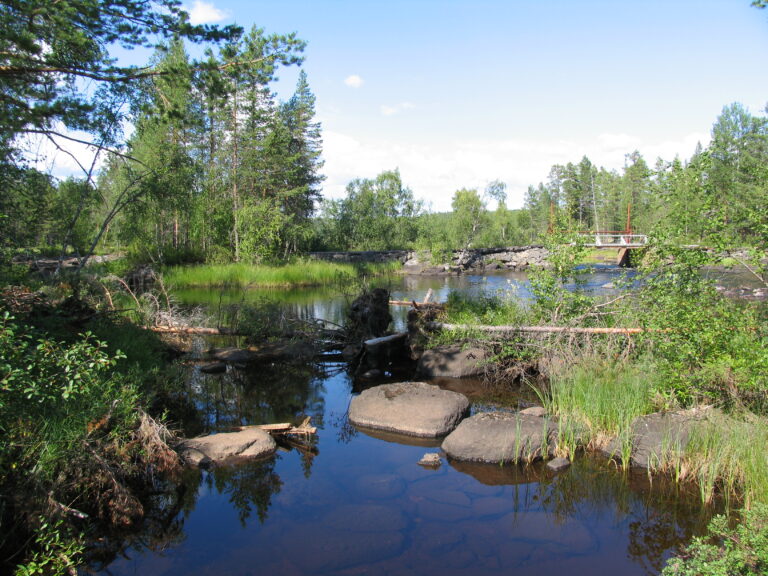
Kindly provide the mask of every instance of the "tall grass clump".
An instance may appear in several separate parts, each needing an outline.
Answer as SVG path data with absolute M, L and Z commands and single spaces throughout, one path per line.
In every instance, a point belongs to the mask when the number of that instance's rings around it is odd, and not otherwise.
M 768 421 L 748 413 L 727 415 L 718 411 L 712 411 L 711 415 L 692 430 L 691 437 L 685 455 L 690 476 L 698 482 L 703 502 L 710 502 L 720 493 L 728 502 L 735 494 L 747 508 L 757 502 L 768 503 L 768 460 L 763 449 L 768 443 Z
M 354 264 L 307 260 L 278 266 L 266 265 L 253 265 L 245 263 L 215 264 L 197 266 L 171 267 L 165 271 L 165 281 L 177 288 L 206 286 L 227 287 L 275 287 L 336 285 L 351 281 L 367 275 L 380 275 L 393 272 L 400 267 L 400 263 Z
M 652 411 L 652 406 L 648 374 L 648 367 L 628 364 L 616 365 L 600 358 L 586 358 L 578 365 L 570 368 L 559 367 L 551 373 L 548 393 L 541 393 L 541 400 L 551 415 L 555 415 L 561 420 L 562 450 L 572 458 L 578 443 L 591 448 L 602 446 L 609 438 L 618 437 L 621 441 L 621 455 L 627 462 L 631 444 L 631 425 L 636 418 Z

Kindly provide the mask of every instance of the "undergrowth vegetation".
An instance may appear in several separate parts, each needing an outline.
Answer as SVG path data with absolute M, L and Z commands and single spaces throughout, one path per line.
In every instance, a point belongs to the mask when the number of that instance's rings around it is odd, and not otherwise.
M 56 308 L 36 299 L 28 306 L 18 294 L 4 302 L 0 311 L 0 441 L 0 518 L 3 528 L 0 544 L 4 559 L 23 560 L 27 545 L 33 541 L 35 553 L 17 569 L 19 574 L 73 573 L 83 549 L 80 534 L 88 522 L 111 526 L 129 527 L 143 517 L 143 493 L 150 487 L 157 489 L 160 476 L 175 473 L 179 462 L 165 442 L 169 437 L 164 428 L 143 411 L 152 397 L 147 383 L 162 367 L 162 354 L 159 342 L 146 332 L 106 317 L 86 316 L 83 309 L 61 303 Z

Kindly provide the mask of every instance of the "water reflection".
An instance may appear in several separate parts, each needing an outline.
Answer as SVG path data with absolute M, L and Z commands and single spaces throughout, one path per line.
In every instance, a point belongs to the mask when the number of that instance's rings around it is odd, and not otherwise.
M 352 378 L 341 366 L 285 363 L 208 375 L 191 366 L 184 396 L 192 410 L 174 416 L 188 436 L 225 430 L 242 425 L 301 420 L 306 414 L 318 428 L 318 440 L 305 446 L 286 444 L 273 458 L 205 471 L 189 470 L 179 490 L 160 497 L 163 513 L 147 519 L 146 532 L 121 540 L 121 554 L 106 552 L 91 566 L 108 574 L 309 574 L 528 575 L 566 572 L 571 575 L 603 573 L 630 575 L 657 574 L 670 551 L 704 529 L 710 512 L 701 509 L 696 498 L 687 498 L 657 479 L 651 484 L 646 475 L 624 474 L 603 461 L 581 458 L 566 472 L 555 476 L 542 466 L 493 466 L 451 462 L 433 470 L 416 464 L 425 452 L 439 451 L 439 442 L 405 442 L 390 435 L 357 430 L 349 425 L 346 414 L 353 389 Z M 403 279 L 402 292 L 392 294 L 399 299 L 422 299 L 429 287 L 449 290 L 457 281 L 469 289 L 505 284 L 509 278 L 427 278 Z M 296 310 L 319 317 L 343 309 L 343 303 L 305 301 L 288 304 Z M 463 391 L 471 395 L 475 404 L 490 403 L 477 383 L 463 382 Z M 525 396 L 505 399 L 506 406 L 526 405 Z
M 197 366 L 191 369 L 188 395 L 202 419 L 184 420 L 180 422 L 186 436 L 196 436 L 204 433 L 225 431 L 242 425 L 284 422 L 296 422 L 304 416 L 310 416 L 315 425 L 322 425 L 324 414 L 324 367 L 320 365 L 297 363 L 271 363 L 244 370 L 229 367 L 225 374 L 204 374 Z
M 245 526 L 252 513 L 255 509 L 259 521 L 263 523 L 267 518 L 267 514 L 273 495 L 279 492 L 283 484 L 279 476 L 275 471 L 276 462 L 273 457 L 265 460 L 241 462 L 235 465 L 218 467 L 208 472 L 200 472 L 201 476 L 199 484 L 209 490 L 214 489 L 220 494 L 226 496 L 229 502 L 236 511 L 241 525 Z

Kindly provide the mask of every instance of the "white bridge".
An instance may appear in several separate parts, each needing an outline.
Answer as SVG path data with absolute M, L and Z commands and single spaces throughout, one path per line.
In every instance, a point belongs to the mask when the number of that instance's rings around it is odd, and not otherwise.
M 598 232 L 596 233 L 585 233 L 579 234 L 579 237 L 589 241 L 584 245 L 588 247 L 607 248 L 637 248 L 645 246 L 648 241 L 648 236 L 644 234 L 636 234 L 616 232 Z

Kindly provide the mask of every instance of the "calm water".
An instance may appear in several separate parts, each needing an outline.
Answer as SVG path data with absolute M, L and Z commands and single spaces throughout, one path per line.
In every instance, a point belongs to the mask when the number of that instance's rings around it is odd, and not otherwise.
M 117 556 L 106 552 L 103 564 L 94 563 L 93 571 L 117 575 L 173 575 L 177 574 L 286 575 L 315 574 L 364 575 L 468 575 L 613 574 L 632 575 L 657 574 L 674 548 L 705 528 L 708 517 L 695 498 L 683 498 L 657 478 L 651 487 L 645 474 L 624 474 L 605 461 L 582 457 L 566 472 L 554 476 L 541 466 L 528 467 L 462 464 L 443 461 L 439 470 L 421 468 L 417 463 L 424 453 L 439 451 L 439 442 L 426 442 L 390 435 L 369 435 L 350 426 L 345 415 L 356 386 L 342 365 L 325 363 L 312 366 L 275 365 L 248 372 L 233 370 L 224 375 L 203 375 L 197 366 L 190 367 L 178 415 L 188 435 L 225 430 L 235 425 L 296 420 L 302 415 L 310 415 L 319 432 L 312 445 L 283 446 L 273 458 L 209 471 L 187 470 L 181 493 L 165 500 L 166 517 L 148 522 L 145 532 L 125 538 Z M 431 287 L 443 301 L 451 288 L 485 291 L 511 288 L 525 294 L 525 278 L 518 276 L 449 278 L 404 278 L 392 297 L 420 300 Z M 287 302 L 288 308 L 310 316 L 333 319 L 345 300 L 326 294 Z M 218 302 L 245 300 L 255 295 L 218 295 Z M 593 284 L 600 287 L 611 280 L 599 278 Z M 487 400 L 470 395 L 477 406 Z M 461 384 L 478 390 L 472 381 Z M 198 340 L 200 350 L 208 344 Z

